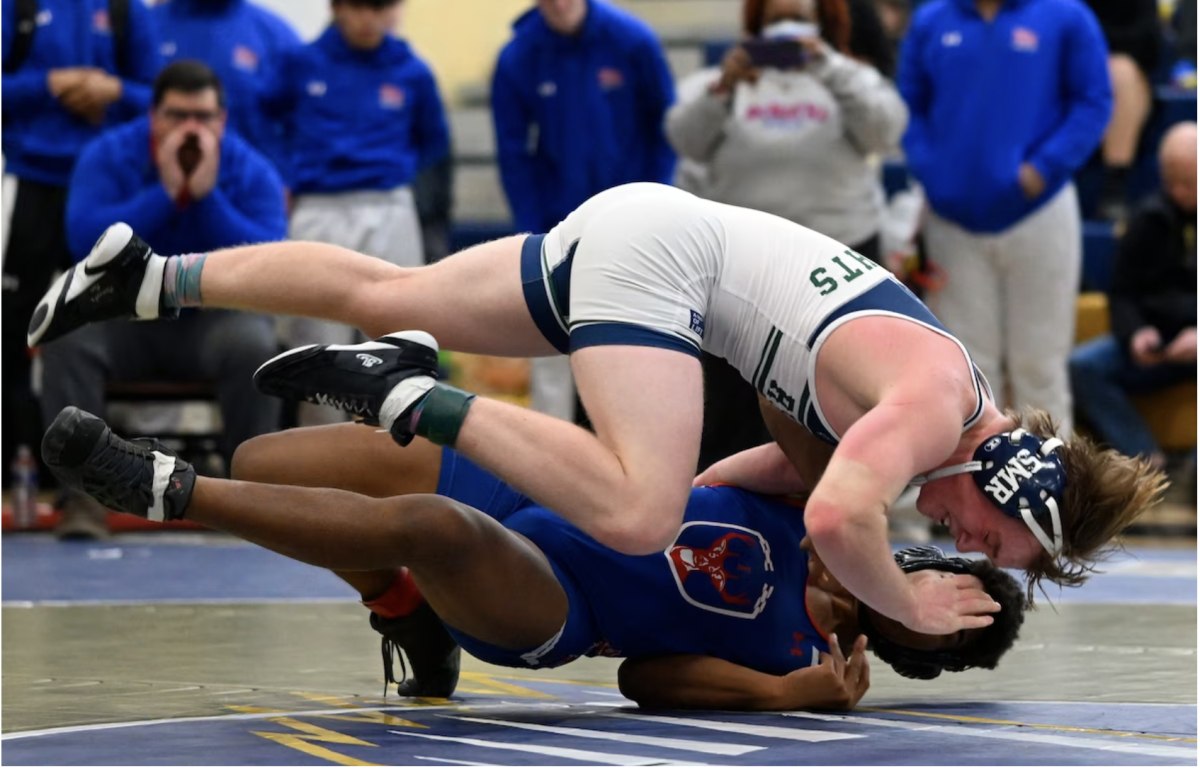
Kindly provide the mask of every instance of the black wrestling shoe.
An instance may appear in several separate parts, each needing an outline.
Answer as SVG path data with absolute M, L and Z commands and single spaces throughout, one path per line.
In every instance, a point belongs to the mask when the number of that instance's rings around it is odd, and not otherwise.
M 162 307 L 162 281 L 167 259 L 158 255 L 123 222 L 111 226 L 103 233 L 87 257 L 57 279 L 39 302 L 31 318 L 27 339 L 30 348 L 54 340 L 88 323 L 121 318 L 146 320 L 178 317 L 178 309 Z
M 424 601 L 419 608 L 409 615 L 386 619 L 372 611 L 370 617 L 370 625 L 383 636 L 382 651 L 386 683 L 396 683 L 398 695 L 406 697 L 448 697 L 456 690 L 461 662 L 461 650 L 430 605 Z M 403 657 L 400 657 L 402 672 L 401 680 L 397 683 L 393 671 L 393 654 L 402 649 L 412 667 L 412 677 L 407 676 Z
M 65 486 L 87 494 L 111 509 L 158 521 L 182 519 L 189 502 L 197 476 L 193 467 L 153 439 L 125 440 L 114 434 L 103 420 L 75 407 L 66 407 L 47 430 L 42 443 L 42 455 L 50 469 Z
M 414 377 L 438 378 L 438 344 L 431 335 L 422 331 L 404 331 L 387 335 L 373 341 L 354 345 L 310 345 L 287 351 L 264 363 L 254 375 L 254 384 L 263 394 L 335 407 L 346 411 L 370 425 L 379 426 L 384 402 L 398 384 Z

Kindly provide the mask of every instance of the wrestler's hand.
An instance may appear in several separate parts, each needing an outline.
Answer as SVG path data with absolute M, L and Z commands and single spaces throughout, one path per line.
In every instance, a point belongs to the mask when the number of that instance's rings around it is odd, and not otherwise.
M 848 662 L 841 651 L 836 634 L 830 634 L 829 639 L 830 653 L 821 653 L 821 663 L 816 667 L 806 667 L 789 673 L 784 679 L 784 686 L 795 709 L 805 709 L 844 711 L 853 709 L 869 687 L 869 666 L 865 651 L 867 640 L 865 634 L 857 637 Z
M 914 598 L 916 609 L 912 619 L 903 623 L 912 630 L 921 633 L 933 635 L 950 635 L 960 630 L 986 627 L 994 621 L 990 614 L 1000 611 L 1002 607 L 985 592 L 979 579 L 972 575 L 958 575 L 927 569 L 907 575 Z

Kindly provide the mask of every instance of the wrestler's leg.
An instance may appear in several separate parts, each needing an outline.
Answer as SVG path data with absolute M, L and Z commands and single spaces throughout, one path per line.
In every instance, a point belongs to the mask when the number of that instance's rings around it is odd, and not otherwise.
M 187 517 L 236 535 L 302 561 L 332 569 L 369 600 L 392 586 L 397 567 L 408 566 L 418 587 L 444 621 L 470 635 L 503 648 L 526 648 L 542 643 L 560 629 L 566 617 L 566 598 L 543 554 L 535 545 L 476 509 L 433 494 L 437 490 L 443 450 L 419 438 L 405 449 L 370 427 L 346 424 L 293 430 L 261 437 L 245 442 L 234 457 L 233 475 L 260 483 L 211 484 L 199 478 Z

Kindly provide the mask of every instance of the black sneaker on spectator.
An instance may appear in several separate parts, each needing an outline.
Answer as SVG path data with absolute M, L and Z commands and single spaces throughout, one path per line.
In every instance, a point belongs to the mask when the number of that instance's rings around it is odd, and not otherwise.
M 54 531 L 56 538 L 63 540 L 94 540 L 108 538 L 110 534 L 107 523 L 108 510 L 86 494 L 71 490 L 65 493 L 60 504 L 62 516 Z
M 31 317 L 27 340 L 30 348 L 54 340 L 88 323 L 121 318 L 146 320 L 178 317 L 178 309 L 162 307 L 162 282 L 167 258 L 157 255 L 123 222 L 111 226 L 103 233 L 87 257 L 58 278 L 42 298 Z

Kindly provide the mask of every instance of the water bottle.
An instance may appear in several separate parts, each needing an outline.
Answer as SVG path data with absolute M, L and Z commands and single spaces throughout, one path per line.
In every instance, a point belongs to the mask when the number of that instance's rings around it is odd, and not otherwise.
M 12 466 L 12 509 L 13 519 L 17 529 L 29 529 L 33 527 L 37 518 L 38 470 L 37 463 L 29 447 L 23 444 L 18 447 Z

